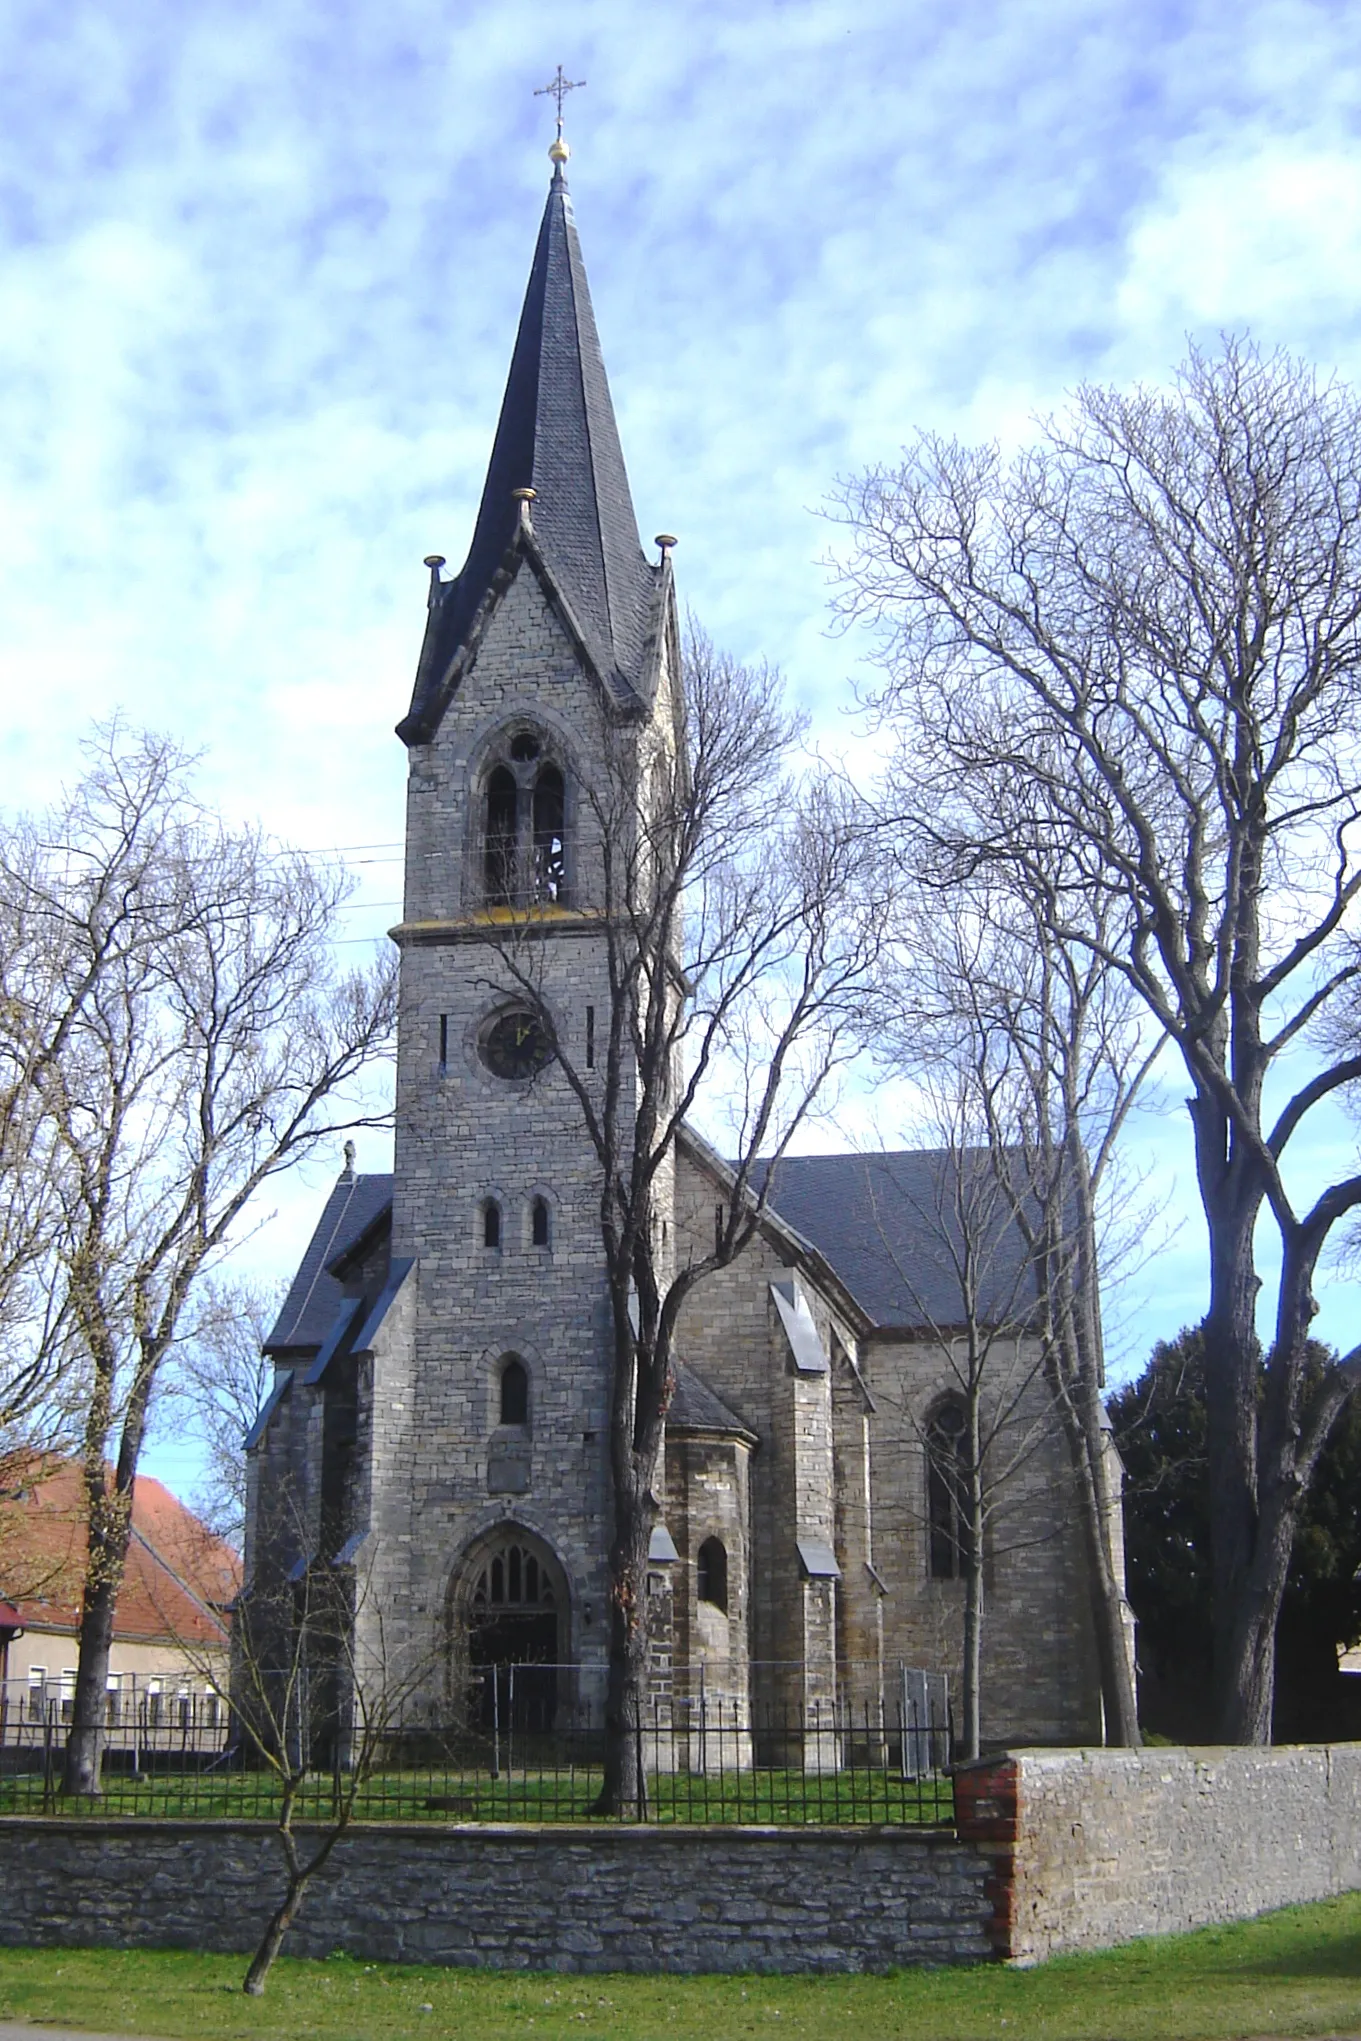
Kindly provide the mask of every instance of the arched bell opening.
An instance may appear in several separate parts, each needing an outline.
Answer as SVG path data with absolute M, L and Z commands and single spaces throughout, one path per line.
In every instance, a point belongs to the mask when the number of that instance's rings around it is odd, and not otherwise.
M 552 1730 L 563 1698 L 560 1683 L 567 1653 L 569 1598 L 564 1570 L 546 1543 L 520 1525 L 507 1522 L 476 1541 L 466 1555 L 456 1577 L 451 1596 L 450 1645 L 456 1682 L 464 1685 L 469 1719 L 484 1729 Z

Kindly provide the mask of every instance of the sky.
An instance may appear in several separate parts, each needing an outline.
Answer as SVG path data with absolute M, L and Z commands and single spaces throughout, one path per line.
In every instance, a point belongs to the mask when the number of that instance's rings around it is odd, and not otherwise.
M 672 531 L 682 594 L 721 645 L 780 663 L 826 743 L 857 742 L 852 691 L 869 646 L 829 631 L 827 554 L 837 535 L 817 514 L 837 476 L 893 455 L 919 425 L 1014 444 L 1078 381 L 1164 381 L 1191 339 L 1239 329 L 1361 380 L 1356 290 L 1361 242 L 1361 48 L 1353 9 L 1316 0 L 1043 0 L 693 0 L 686 7 L 607 0 L 230 1 L 72 0 L 62 9 L 10 0 L 0 16 L 0 797 L 36 806 L 70 777 L 80 734 L 110 712 L 174 734 L 202 754 L 202 785 L 223 810 L 351 865 L 357 884 L 345 936 L 355 958 L 396 919 L 405 752 L 390 731 L 406 708 L 424 616 L 425 553 L 462 561 L 475 511 L 548 176 L 551 101 L 533 95 L 559 64 L 587 85 L 567 102 L 571 186 L 643 537 Z M 1117 1355 L 1128 1366 L 1203 1308 L 1204 1269 L 1177 1085 L 1136 1131 L 1135 1157 L 1163 1211 L 1157 1256 L 1110 1301 Z M 288 1272 L 338 1156 L 283 1196 L 246 1251 L 257 1272 Z M 1335 1275 L 1323 1291 L 1325 1335 L 1346 1338 L 1356 1292 Z M 844 1138 L 901 1138 L 890 1107 L 860 1103 Z M 1301 1156 L 1305 1172 L 1345 1151 L 1351 1132 L 1334 1119 Z M 190 1447 L 159 1444 L 152 1471 L 183 1481 Z M 377 1135 L 361 1141 L 360 1167 L 386 1165 Z

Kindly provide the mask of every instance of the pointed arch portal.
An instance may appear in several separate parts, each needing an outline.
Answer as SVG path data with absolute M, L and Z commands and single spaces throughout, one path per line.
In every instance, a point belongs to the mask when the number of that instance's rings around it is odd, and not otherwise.
M 471 1716 L 486 1729 L 496 1724 L 526 1730 L 550 1730 L 559 1705 L 558 1671 L 566 1659 L 567 1586 L 563 1569 L 546 1543 L 520 1525 L 507 1522 L 476 1541 L 463 1560 L 454 1592 L 452 1645 L 466 1671 Z

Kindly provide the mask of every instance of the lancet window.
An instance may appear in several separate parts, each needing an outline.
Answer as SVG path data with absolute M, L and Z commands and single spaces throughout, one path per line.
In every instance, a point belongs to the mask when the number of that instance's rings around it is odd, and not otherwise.
M 926 1429 L 929 1555 L 929 1574 L 936 1579 L 960 1579 L 966 1574 L 969 1549 L 968 1523 L 965 1511 L 968 1487 L 968 1428 L 965 1410 L 959 1399 L 951 1398 L 937 1406 Z
M 529 1377 L 525 1366 L 517 1357 L 511 1356 L 504 1361 L 500 1374 L 499 1421 L 502 1426 L 527 1426 L 529 1419 Z

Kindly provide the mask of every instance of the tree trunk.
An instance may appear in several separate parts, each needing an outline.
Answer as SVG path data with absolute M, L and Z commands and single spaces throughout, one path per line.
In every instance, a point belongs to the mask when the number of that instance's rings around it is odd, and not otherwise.
M 1103 1541 L 1098 1540 L 1095 1552 L 1087 1537 L 1091 1604 L 1103 1707 L 1104 1743 L 1113 1747 L 1138 1748 L 1143 1744 L 1137 1712 L 1137 1694 L 1129 1653 L 1125 1617 L 1125 1596 L 1109 1572 Z
M 616 1486 L 614 1534 L 610 1554 L 611 1595 L 608 1673 L 604 1725 L 604 1769 L 602 1787 L 590 1811 L 605 1816 L 634 1812 L 639 1819 L 646 1819 L 646 1782 L 641 1750 L 648 1665 L 648 1635 L 646 1615 L 646 1574 L 652 1515 L 648 1484 L 632 1480 Z
M 1274 1693 L 1276 1633 L 1295 1536 L 1298 1489 L 1294 1476 L 1293 1438 L 1281 1443 L 1278 1467 L 1262 1495 L 1251 1567 L 1242 1585 L 1229 1638 L 1230 1683 L 1219 1698 L 1218 1732 L 1225 1742 L 1266 1745 L 1271 1742 Z
M 979 1415 L 976 1392 L 970 1398 L 969 1421 L 970 1461 L 964 1521 L 966 1545 L 966 1581 L 963 1646 L 963 1739 L 965 1760 L 980 1756 L 981 1718 L 981 1660 L 984 1592 L 984 1507 Z
M 1082 1369 L 1077 1387 L 1078 1409 L 1068 1394 L 1058 1396 L 1077 1490 L 1104 1718 L 1104 1741 L 1108 1746 L 1136 1748 L 1141 1746 L 1135 1679 L 1126 1630 L 1126 1597 L 1114 1565 L 1112 1527 L 1123 1503 L 1111 1480 L 1111 1466 L 1103 1427 L 1100 1391 L 1090 1368 Z
M 1270 1664 L 1274 1657 L 1274 1643 L 1260 1633 L 1263 1609 L 1253 1607 L 1251 1582 L 1258 1535 L 1257 1374 L 1259 1355 L 1255 1318 L 1258 1288 L 1253 1237 L 1262 1197 L 1239 1163 L 1224 1162 L 1228 1139 L 1215 1111 L 1198 1098 L 1192 1111 L 1197 1141 L 1197 1170 L 1208 1223 L 1210 1258 L 1210 1304 L 1203 1326 L 1213 1605 L 1213 1691 L 1218 1733 L 1225 1742 L 1259 1744 L 1270 1739 Z
M 87 1580 L 82 1599 L 78 1669 L 73 1704 L 73 1718 L 66 1749 L 62 1791 L 70 1796 L 96 1797 L 102 1790 L 101 1773 L 109 1665 L 119 1582 L 107 1576 Z
M 73 1701 L 73 1718 L 66 1750 L 63 1793 L 89 1797 L 100 1794 L 102 1751 L 107 1703 L 108 1672 L 117 1604 L 130 1539 L 132 1492 L 106 1491 L 102 1463 L 96 1482 L 86 1480 L 90 1514 L 85 1582 L 82 1593 L 77 1679 Z
M 114 1374 L 104 1320 L 97 1317 L 91 1347 L 96 1356 L 96 1391 L 86 1423 L 84 1450 L 84 1485 L 88 1523 L 87 1546 L 72 1727 L 67 1746 L 63 1791 L 74 1796 L 99 1794 L 108 1673 L 117 1604 L 131 1539 L 136 1473 L 144 1436 L 148 1398 L 163 1350 L 144 1340 L 124 1411 L 117 1464 L 110 1482 L 103 1453 L 112 1403 Z
M 285 1899 L 270 1920 L 249 1966 L 242 1988 L 246 1995 L 260 1996 L 264 1993 L 269 1972 L 278 1954 L 284 1938 L 300 1906 L 310 1871 L 291 1875 Z
M 287 1867 L 288 1881 L 284 1900 L 271 1917 L 250 1964 L 242 1988 L 247 1995 L 260 1996 L 264 1992 L 267 1976 L 278 1954 L 284 1938 L 299 1909 L 311 1878 L 323 1867 L 349 1824 L 353 1809 L 353 1800 L 343 1802 L 335 1822 L 305 1865 L 300 1859 L 291 1825 L 304 1775 L 299 1771 L 286 1782 L 284 1803 L 276 1831 Z

